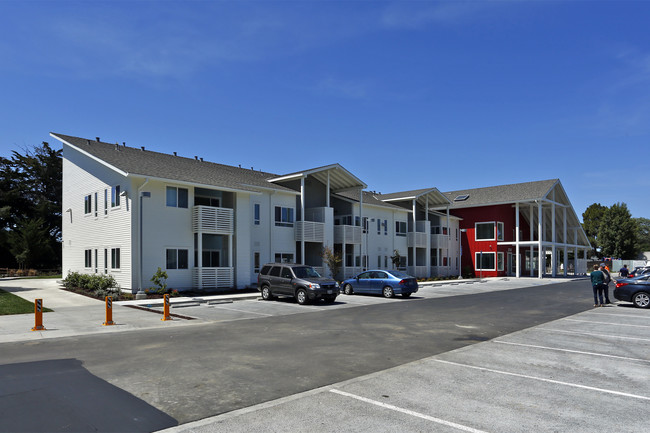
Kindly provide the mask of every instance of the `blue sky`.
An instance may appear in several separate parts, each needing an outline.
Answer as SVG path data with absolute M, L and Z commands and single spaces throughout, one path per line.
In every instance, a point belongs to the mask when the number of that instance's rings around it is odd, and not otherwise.
M 82 1 L 0 1 L 0 155 L 45 141 L 57 146 L 49 131 L 113 142 L 186 156 L 282 174 L 338 162 L 369 185 L 369 189 L 384 193 L 431 187 L 444 191 L 555 178 L 560 178 L 579 217 L 589 204 L 626 202 L 633 216 L 650 218 L 650 179 L 644 158 L 650 148 L 650 1 L 259 1 Z

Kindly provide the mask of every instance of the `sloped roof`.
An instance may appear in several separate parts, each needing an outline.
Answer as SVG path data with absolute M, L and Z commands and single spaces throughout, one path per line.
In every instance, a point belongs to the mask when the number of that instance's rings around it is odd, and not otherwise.
M 441 193 L 437 188 L 427 188 L 422 189 L 377 195 L 377 199 L 386 202 L 394 202 L 392 203 L 416 200 L 420 205 L 425 206 L 428 204 L 429 208 L 441 205 L 445 206 L 449 205 L 449 201 L 446 196 Z
M 267 189 L 297 193 L 293 190 L 267 181 L 278 176 L 274 174 L 178 156 L 113 144 L 55 133 L 49 134 L 55 138 L 127 175 L 143 177 L 151 177 L 219 187 L 252 192 Z
M 379 200 L 375 194 L 371 192 L 367 191 L 363 191 L 363 202 L 364 206 L 369 205 L 387 208 L 395 210 L 408 211 L 408 209 L 398 206 Z M 336 195 L 343 197 L 346 199 L 351 200 L 357 202 L 359 201 L 359 196 L 358 191 L 346 191 L 337 193 Z
M 476 206 L 501 204 L 530 201 L 542 199 L 546 197 L 552 189 L 559 182 L 559 178 L 546 180 L 504 185 L 452 191 L 443 193 L 451 203 L 451 208 L 475 207 Z M 454 200 L 463 196 L 467 196 L 465 200 L 456 201 Z
M 367 187 L 367 185 L 338 163 L 310 169 L 296 172 L 269 179 L 270 182 L 277 183 L 294 180 L 309 176 L 313 177 L 323 184 L 327 184 L 329 179 L 330 189 L 335 193 L 348 190 L 352 190 Z

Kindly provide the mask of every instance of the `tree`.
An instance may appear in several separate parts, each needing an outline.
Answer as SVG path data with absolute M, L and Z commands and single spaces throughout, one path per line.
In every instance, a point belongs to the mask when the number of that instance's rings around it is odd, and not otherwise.
M 636 220 L 632 219 L 631 215 L 625 203 L 616 203 L 605 212 L 600 223 L 600 228 L 597 236 L 603 256 L 624 259 L 633 259 L 636 255 L 637 237 L 638 229 Z
M 336 278 L 341 268 L 342 262 L 342 258 L 340 253 L 335 253 L 331 247 L 327 246 L 323 248 L 322 257 L 327 265 L 331 273 L 332 278 Z
M 582 215 L 583 219 L 583 223 L 582 225 L 586 235 L 593 248 L 592 255 L 596 255 L 600 257 L 603 257 L 601 249 L 598 238 L 598 233 L 600 229 L 603 216 L 608 209 L 606 206 L 603 206 L 599 203 L 594 203 L 588 207 Z
M 637 225 L 638 229 L 637 236 L 637 245 L 636 249 L 637 253 L 650 251 L 650 219 L 644 218 L 636 218 Z
M 14 266 L 19 262 L 25 266 L 36 265 L 40 267 L 60 267 L 61 213 L 62 189 L 62 151 L 53 149 L 44 141 L 41 146 L 24 149 L 22 154 L 13 150 L 11 158 L 0 157 L 0 266 L 7 267 Z M 35 238 L 34 233 L 39 233 L 41 237 Z M 34 245 L 25 245 L 30 241 Z

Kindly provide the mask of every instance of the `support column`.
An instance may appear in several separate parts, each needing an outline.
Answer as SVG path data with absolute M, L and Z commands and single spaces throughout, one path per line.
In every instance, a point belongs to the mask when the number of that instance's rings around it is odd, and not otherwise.
M 515 210 L 516 214 L 515 219 L 515 250 L 516 258 L 515 256 L 516 270 L 515 277 L 520 279 L 521 275 L 521 271 L 520 266 L 521 266 L 520 255 L 520 244 L 519 246 L 520 238 L 520 226 L 519 203 L 517 202 L 515 206 Z
M 538 278 L 542 279 L 543 275 L 543 268 L 545 257 L 545 251 L 542 250 L 543 234 L 543 223 L 542 204 L 541 199 L 538 203 Z
M 300 244 L 301 242 L 301 263 L 306 265 L 305 254 L 305 243 L 304 239 L 305 229 L 304 225 L 305 219 L 305 179 L 303 176 L 301 179 L 301 185 L 300 189 L 301 193 L 301 218 L 302 226 Z
M 532 203 L 529 206 L 529 220 L 530 242 L 534 241 L 534 209 Z M 531 277 L 535 276 L 534 275 L 534 265 L 533 267 L 534 260 L 534 247 L 531 243 L 530 250 L 530 261 L 529 259 L 530 268 L 529 272 Z
M 202 269 L 203 265 L 202 260 L 202 239 L 203 233 L 198 231 L 197 236 L 197 257 L 198 285 L 198 289 L 202 289 L 203 288 L 202 283 Z
M 431 276 L 431 233 L 428 215 L 428 207 L 429 209 L 428 200 L 428 195 L 425 198 L 425 232 L 427 240 L 426 240 L 425 263 L 427 267 L 427 271 L 426 274 L 429 279 Z
M 552 234 L 551 239 L 552 245 L 551 249 L 552 271 L 552 277 L 556 278 L 557 274 L 557 258 L 556 235 L 555 212 L 555 204 L 554 201 L 551 205 L 551 226 Z

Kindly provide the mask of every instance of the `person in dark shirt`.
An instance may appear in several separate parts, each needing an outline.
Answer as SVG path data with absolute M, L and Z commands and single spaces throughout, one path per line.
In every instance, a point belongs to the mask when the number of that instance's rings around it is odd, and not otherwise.
M 628 271 L 627 265 L 623 265 L 619 272 L 619 275 L 624 278 L 627 278 L 629 274 L 629 269 Z
M 603 262 L 600 266 L 600 270 L 603 274 L 603 289 L 605 301 L 606 304 L 611 304 L 609 297 L 609 285 L 612 280 L 611 276 L 608 269 L 604 263 Z
M 593 270 L 590 275 L 593 290 L 594 300 L 594 307 L 604 306 L 603 297 L 604 275 L 602 271 L 600 270 L 598 265 L 594 265 Z

